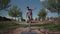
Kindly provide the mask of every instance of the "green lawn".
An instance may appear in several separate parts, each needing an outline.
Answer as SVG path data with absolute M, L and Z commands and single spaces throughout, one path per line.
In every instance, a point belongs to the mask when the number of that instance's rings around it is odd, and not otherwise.
M 18 24 L 14 24 L 12 25 L 0 25 L 0 30 L 12 29 L 14 29 L 20 26 Z
M 33 24 L 35 25 L 31 25 L 31 27 L 42 27 L 46 29 L 55 30 L 59 30 L 60 32 L 60 26 L 59 26 L 55 24 Z M 29 26 L 25 24 L 13 24 L 11 25 L 0 25 L 0 30 L 12 29 L 15 29 L 20 27 L 24 27 L 25 28 Z
M 14 29 L 21 27 L 27 27 L 27 25 L 17 24 L 13 24 L 11 25 L 0 25 L 0 30 L 3 30 Z
M 55 24 L 35 24 L 31 26 L 35 27 L 34 26 L 38 27 L 42 27 L 46 29 L 55 30 L 56 30 L 60 31 L 60 26 Z

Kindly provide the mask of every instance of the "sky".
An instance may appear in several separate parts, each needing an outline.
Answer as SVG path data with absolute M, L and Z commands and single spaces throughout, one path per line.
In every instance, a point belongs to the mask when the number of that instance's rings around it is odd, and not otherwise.
M 35 11 L 34 9 L 33 12 L 33 18 L 39 17 L 37 15 L 39 12 L 43 7 L 42 2 L 39 1 L 41 0 L 11 0 L 11 6 L 12 6 L 16 5 L 19 9 L 20 8 L 23 14 L 24 15 L 22 15 L 25 20 L 26 18 L 26 7 L 29 6 L 31 8 L 36 7 Z M 3 15 L 1 16 L 11 17 L 9 16 L 7 11 L 2 10 L 0 13 L 1 14 Z M 56 17 L 57 15 L 57 13 L 53 13 L 49 12 L 47 16 L 48 17 Z

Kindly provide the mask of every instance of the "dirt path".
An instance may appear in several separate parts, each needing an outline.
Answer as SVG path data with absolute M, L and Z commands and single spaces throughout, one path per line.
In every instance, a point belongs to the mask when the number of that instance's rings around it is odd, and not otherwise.
M 22 31 L 26 31 L 25 32 L 27 31 L 28 33 L 29 29 L 27 28 L 18 28 L 14 30 L 12 30 L 0 31 L 0 34 L 21 34 Z M 56 31 L 51 31 L 44 29 L 39 29 L 36 27 L 32 27 L 32 31 L 35 32 L 37 32 L 39 34 L 43 34 L 44 33 L 49 34 L 47 33 L 52 34 L 60 34 L 60 32 Z

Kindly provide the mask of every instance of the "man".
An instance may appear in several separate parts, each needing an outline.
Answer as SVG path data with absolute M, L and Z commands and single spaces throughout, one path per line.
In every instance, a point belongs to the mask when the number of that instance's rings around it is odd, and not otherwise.
M 27 15 L 26 15 L 28 18 L 28 22 L 27 20 L 28 24 L 32 19 L 32 9 L 29 9 L 29 7 L 27 7 Z

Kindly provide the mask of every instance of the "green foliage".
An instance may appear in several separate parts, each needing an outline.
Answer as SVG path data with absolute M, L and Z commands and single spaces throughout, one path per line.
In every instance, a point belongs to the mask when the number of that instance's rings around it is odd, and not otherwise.
M 22 16 L 22 12 L 21 11 L 17 6 L 13 6 L 9 11 L 9 15 L 13 17 L 21 17 Z
M 55 12 L 59 13 L 58 14 L 59 17 L 60 11 L 60 0 L 48 0 L 47 3 L 47 7 L 46 8 L 50 10 L 50 11 L 54 13 Z
M 10 0 L 0 0 L 0 10 L 8 8 L 10 6 L 9 2 L 10 4 Z
M 38 18 L 43 18 L 44 19 L 46 17 L 47 13 L 45 9 L 41 9 L 41 10 L 38 15 L 40 17 Z

